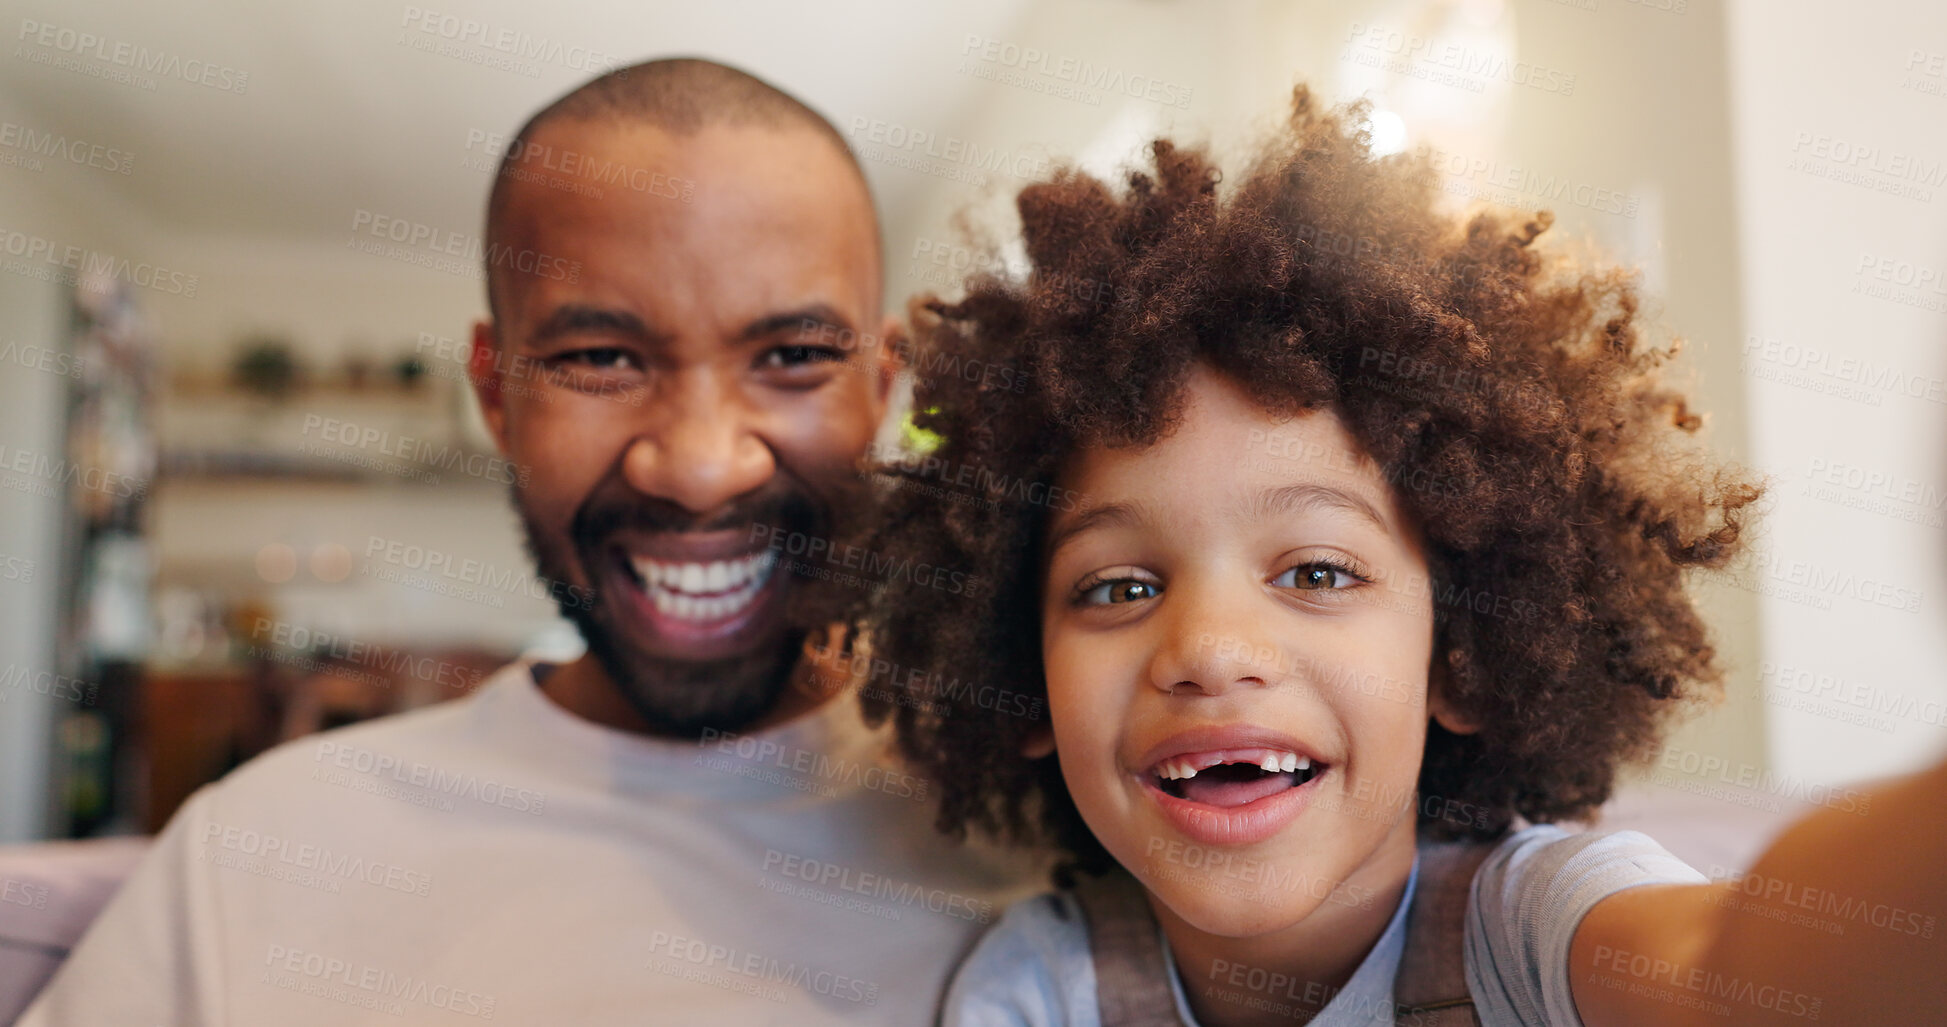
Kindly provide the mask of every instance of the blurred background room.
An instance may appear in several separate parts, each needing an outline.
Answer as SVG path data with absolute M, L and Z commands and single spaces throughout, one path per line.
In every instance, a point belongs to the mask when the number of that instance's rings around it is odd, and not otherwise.
M 829 116 L 861 158 L 882 211 L 890 308 L 918 290 L 953 291 L 967 271 L 1021 258 L 981 243 L 1007 234 L 1011 191 L 1063 161 L 1111 172 L 1163 131 L 1236 152 L 1279 117 L 1297 80 L 1335 100 L 1369 97 L 1376 149 L 1430 148 L 1451 202 L 1553 210 L 1559 246 L 1589 246 L 1635 266 L 1709 413 L 1708 440 L 1769 475 L 1773 490 L 1759 554 L 1707 598 L 1730 676 L 1726 698 L 1677 734 L 1616 803 L 1618 821 L 1698 825 L 1698 839 L 1665 842 L 1700 866 L 1733 867 L 1764 840 L 1758 825 L 1938 757 L 1947 743 L 1947 461 L 1947 7 L 1918 0 L 1110 0 L 657 4 L 252 4 L 219 0 L 7 0 L 0 107 L 0 843 L 152 834 L 193 790 L 282 739 L 464 695 L 492 668 L 521 653 L 573 655 L 580 644 L 535 579 L 507 500 L 513 470 L 495 455 L 464 380 L 467 337 L 486 309 L 478 257 L 485 197 L 509 135 L 538 107 L 602 70 L 656 56 L 701 55 L 750 69 Z

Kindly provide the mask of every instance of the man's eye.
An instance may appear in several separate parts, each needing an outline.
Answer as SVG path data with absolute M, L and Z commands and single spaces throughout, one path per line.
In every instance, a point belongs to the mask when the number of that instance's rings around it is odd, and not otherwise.
M 557 363 L 585 369 L 604 370 L 629 370 L 638 369 L 640 365 L 633 355 L 626 350 L 616 347 L 598 347 L 562 353 L 553 358 Z
M 1281 587 L 1302 590 L 1327 590 L 1349 588 L 1363 581 L 1347 568 L 1328 562 L 1312 562 L 1293 567 L 1274 579 L 1273 584 Z
M 1084 589 L 1078 598 L 1079 605 L 1103 605 L 1129 603 L 1155 597 L 1161 593 L 1161 588 L 1153 583 L 1130 579 L 1118 579 L 1101 583 Z
M 758 365 L 763 368 L 789 368 L 824 362 L 842 362 L 846 355 L 840 350 L 830 347 L 810 345 L 787 345 L 773 348 L 764 352 L 759 358 Z

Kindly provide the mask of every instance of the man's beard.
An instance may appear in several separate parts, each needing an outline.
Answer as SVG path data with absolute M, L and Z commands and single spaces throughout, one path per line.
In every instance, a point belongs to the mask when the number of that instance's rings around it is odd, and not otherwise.
M 567 540 L 550 535 L 535 523 L 516 484 L 512 498 L 523 525 L 528 549 L 564 617 L 574 623 L 596 660 L 633 710 L 659 734 L 697 738 L 707 729 L 732 732 L 746 729 L 776 708 L 790 683 L 808 633 L 822 616 L 820 601 L 804 596 L 814 584 L 780 567 L 772 572 L 790 577 L 775 586 L 789 589 L 781 627 L 759 641 L 752 650 L 719 659 L 674 659 L 651 654 L 630 643 L 616 620 L 627 604 L 607 592 L 601 569 L 610 558 L 607 541 L 620 529 L 649 533 L 745 529 L 764 524 L 770 538 L 793 532 L 829 538 L 832 507 L 780 478 L 727 513 L 705 524 L 673 504 L 641 495 L 620 478 L 619 465 L 577 508 Z M 563 587 L 576 560 L 584 572 L 585 587 Z

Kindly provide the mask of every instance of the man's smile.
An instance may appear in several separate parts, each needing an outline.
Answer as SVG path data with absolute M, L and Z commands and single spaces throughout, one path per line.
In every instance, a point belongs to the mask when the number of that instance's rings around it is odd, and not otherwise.
M 617 627 L 643 649 L 665 658 L 710 659 L 733 654 L 749 646 L 752 639 L 770 630 L 779 614 L 786 589 L 776 550 L 751 544 L 749 531 L 631 534 L 606 546 L 610 594 L 617 596 Z
M 661 560 L 634 554 L 627 556 L 638 588 L 654 602 L 658 612 L 677 618 L 703 622 L 731 617 L 745 610 L 769 579 L 776 565 L 777 551 L 766 549 L 759 553 L 723 560 L 705 562 Z

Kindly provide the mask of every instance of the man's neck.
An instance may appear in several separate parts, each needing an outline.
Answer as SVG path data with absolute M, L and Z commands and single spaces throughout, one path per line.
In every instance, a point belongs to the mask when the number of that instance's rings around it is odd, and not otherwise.
M 585 720 L 622 731 L 652 737 L 670 737 L 642 717 L 592 654 L 585 654 L 572 662 L 559 667 L 538 685 L 543 694 L 558 706 Z M 800 685 L 810 670 L 802 659 L 793 669 L 793 685 L 783 690 L 773 708 L 745 729 L 755 731 L 781 725 L 819 708 L 837 693 Z

